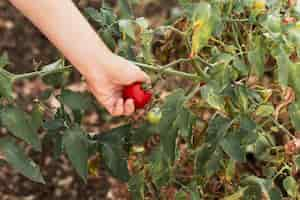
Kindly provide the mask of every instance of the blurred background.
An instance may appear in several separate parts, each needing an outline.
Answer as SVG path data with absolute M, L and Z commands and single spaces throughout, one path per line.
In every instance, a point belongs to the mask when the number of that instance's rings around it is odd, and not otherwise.
M 89 177 L 88 184 L 84 184 L 76 174 L 66 158 L 62 157 L 58 160 L 53 160 L 50 153 L 45 146 L 43 154 L 37 154 L 27 148 L 27 153 L 40 165 L 47 184 L 45 185 L 36 184 L 23 177 L 6 165 L 0 165 L 0 200 L 72 200 L 125 199 L 130 199 L 126 185 L 109 176 L 102 168 L 99 171 L 99 177 Z M 29 72 L 40 66 L 50 63 L 59 57 L 59 53 L 39 31 L 19 12 L 5 0 L 0 0 L 0 54 L 7 51 L 11 63 L 7 69 L 12 72 L 17 73 Z M 147 17 L 152 25 L 160 24 L 162 20 L 170 14 L 171 8 L 174 8 L 174 2 L 170 0 L 157 1 L 155 0 L 140 0 L 138 9 L 135 10 L 135 15 Z M 30 111 L 30 102 L 45 89 L 45 85 L 37 78 L 32 80 L 26 80 L 16 84 L 14 89 L 19 103 L 28 106 Z M 86 121 L 87 129 L 96 131 L 105 125 L 105 121 L 96 116 L 91 114 Z M 75 3 L 81 10 L 89 6 L 98 8 L 102 5 L 100 0 L 76 0 Z M 74 72 L 71 76 L 75 84 L 69 87 L 80 90 L 83 86 L 79 83 L 80 79 L 78 73 Z M 111 0 L 110 3 L 112 7 L 116 7 L 117 1 Z M 1 128 L 0 134 L 5 134 L 6 130 Z

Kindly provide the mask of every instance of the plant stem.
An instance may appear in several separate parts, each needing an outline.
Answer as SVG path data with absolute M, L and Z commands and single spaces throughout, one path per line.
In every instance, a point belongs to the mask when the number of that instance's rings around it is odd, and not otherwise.
M 41 77 L 46 75 L 51 74 L 62 72 L 64 71 L 72 68 L 72 66 L 63 66 L 65 67 L 58 68 L 51 70 L 44 70 L 38 71 L 22 74 L 17 75 L 13 75 L 12 80 L 14 81 L 23 80 L 21 79 L 26 79 L 34 77 L 39 76 Z
M 185 102 L 187 102 L 192 98 L 194 97 L 197 92 L 198 92 L 200 88 L 200 84 L 198 82 L 197 85 L 194 86 L 188 94 L 185 99 Z
M 204 79 L 204 77 L 198 76 L 199 75 L 184 72 L 175 70 L 173 69 L 164 69 L 164 68 L 160 66 L 156 67 L 152 65 L 144 64 L 145 63 L 132 62 L 136 65 L 139 66 L 144 69 L 155 72 L 165 74 L 173 75 L 185 78 L 190 80 L 199 81 Z
M 224 47 L 227 45 L 223 42 L 213 37 L 209 39 L 211 39 L 211 40 L 219 44 Z
M 160 26 L 162 27 L 158 27 L 164 29 L 169 29 L 181 35 L 185 36 L 186 34 L 186 32 L 184 32 L 174 27 L 170 26 Z
M 210 67 L 211 68 L 215 67 L 214 66 L 214 64 L 209 63 L 199 56 L 196 56 L 191 59 L 196 60 L 198 60 L 204 64 Z
M 189 62 L 193 60 L 194 59 L 188 58 L 181 58 L 179 59 L 174 61 L 168 64 L 161 66 L 161 68 L 165 68 L 163 69 L 168 68 L 169 68 L 176 65 L 180 63 L 187 62 Z
M 273 118 L 271 117 L 268 118 L 276 125 L 276 126 L 287 134 L 293 139 L 297 139 L 296 138 L 290 131 L 277 121 Z
M 247 22 L 250 20 L 248 19 L 238 19 L 228 18 L 224 20 L 227 22 Z
M 244 58 L 243 51 L 239 41 L 239 36 L 237 30 L 236 31 L 237 27 L 235 26 L 237 26 L 235 22 L 234 24 L 232 24 L 233 35 L 234 37 L 235 42 L 238 47 L 239 50 L 242 57 Z

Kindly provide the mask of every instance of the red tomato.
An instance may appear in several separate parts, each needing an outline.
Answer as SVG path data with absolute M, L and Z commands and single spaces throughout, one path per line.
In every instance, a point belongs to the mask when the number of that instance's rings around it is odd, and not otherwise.
M 136 82 L 138 83 L 135 83 L 125 87 L 123 90 L 123 97 L 125 100 L 128 99 L 133 99 L 135 107 L 138 109 L 146 107 L 144 106 L 149 103 L 151 99 L 152 95 L 152 93 L 148 91 L 145 91 L 142 87 L 142 83 Z

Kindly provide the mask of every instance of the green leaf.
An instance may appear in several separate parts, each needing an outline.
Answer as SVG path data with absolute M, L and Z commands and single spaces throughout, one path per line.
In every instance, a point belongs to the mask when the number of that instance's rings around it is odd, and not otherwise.
M 86 134 L 78 127 L 74 127 L 65 131 L 63 135 L 63 144 L 65 151 L 67 154 L 72 164 L 82 179 L 86 182 L 86 181 L 88 170 L 87 161 L 88 163 L 88 142 Z
M 0 98 L 3 97 L 7 98 L 12 99 L 13 87 L 12 89 L 13 83 L 12 78 L 10 73 L 5 70 L 0 68 Z
M 256 109 L 255 114 L 258 116 L 263 117 L 267 117 L 273 114 L 275 110 L 273 106 L 274 105 L 268 104 L 263 104 L 265 105 L 261 105 Z
M 121 146 L 116 146 L 113 144 L 103 142 L 101 145 L 101 151 L 105 164 L 112 175 L 117 178 L 125 182 L 127 182 L 129 178 L 129 174 L 127 166 L 127 162 L 126 158 L 127 156 Z
M 213 63 L 217 63 L 215 67 L 210 70 L 212 72 L 210 72 L 212 80 L 209 83 L 209 85 L 214 87 L 215 90 L 220 91 L 224 90 L 230 83 L 238 77 L 238 73 L 230 64 L 234 57 L 232 55 L 225 53 L 220 53 L 222 54 L 217 54 L 212 60 Z
M 277 62 L 278 68 L 278 79 L 279 83 L 283 86 L 288 86 L 289 80 L 289 70 L 291 67 L 289 66 L 293 64 L 292 63 L 289 58 L 289 56 L 281 46 L 272 51 L 272 53 L 275 58 Z
M 237 98 L 239 107 L 242 112 L 247 112 L 248 110 L 249 104 L 248 95 L 249 97 L 248 93 L 247 88 L 243 86 L 238 86 L 236 90 L 235 91 Z
M 297 181 L 291 176 L 286 177 L 283 181 L 283 186 L 286 191 L 290 197 L 295 198 L 297 197 L 298 192 L 298 188 Z
M 158 133 L 157 127 L 152 125 L 148 123 L 144 123 L 140 125 L 140 127 L 131 130 L 132 134 L 130 138 L 130 142 L 133 144 L 140 144 L 140 145 L 145 143 L 150 137 L 156 133 Z
M 267 137 L 269 136 L 265 133 L 266 134 L 260 133 L 262 134 L 259 134 L 255 143 L 253 144 L 254 148 L 254 152 L 253 152 L 255 156 L 258 160 L 268 160 L 270 159 L 268 151 L 269 148 L 272 147 L 272 143 L 271 145 L 270 140 L 273 138 Z
M 60 59 L 56 61 L 47 65 L 43 66 L 41 71 L 44 73 L 44 76 L 53 71 L 54 70 L 58 69 L 63 67 L 63 61 L 64 60 Z
M 132 20 L 122 19 L 123 20 L 119 20 L 119 24 L 120 32 L 121 32 L 130 38 L 130 39 L 135 40 L 135 28 L 134 24 Z
M 300 155 L 295 155 L 297 156 L 294 156 L 293 160 L 294 158 L 294 161 L 297 171 L 300 170 Z
M 121 18 L 126 19 L 128 19 L 132 17 L 132 12 L 131 7 L 129 2 L 128 1 L 130 0 L 118 0 L 118 4 L 120 9 L 120 14 Z
M 139 17 L 141 18 L 137 18 L 135 21 L 139 26 L 142 30 L 143 31 L 149 27 L 149 22 L 143 17 Z
M 115 39 L 113 37 L 113 33 L 110 29 L 106 29 L 106 30 L 100 32 L 101 38 L 110 49 L 110 50 L 114 51 L 114 49 L 115 49 L 117 45 Z
M 168 159 L 166 155 L 164 154 L 161 146 L 159 146 L 152 151 L 148 159 L 150 162 L 149 168 L 150 174 L 152 178 L 154 184 L 159 188 L 169 183 L 171 174 L 170 168 L 168 163 Z
M 282 200 L 282 195 L 280 189 L 276 187 L 274 187 L 268 190 L 268 195 L 270 199 L 271 200 Z
M 280 33 L 282 28 L 281 27 L 281 23 L 282 21 L 280 15 L 279 15 L 275 13 L 271 14 L 269 14 L 267 15 L 265 20 L 262 23 L 268 30 L 274 33 Z
M 299 48 L 300 44 L 300 28 L 296 25 L 292 26 L 290 26 L 287 32 L 288 34 L 288 38 L 293 45 L 297 48 Z
M 84 111 L 92 107 L 92 100 L 90 96 L 86 93 L 72 92 L 74 91 L 68 90 L 63 90 L 60 96 L 60 99 L 62 103 L 66 105 L 73 110 L 78 111 L 84 110 Z
M 265 179 L 250 175 L 250 176 L 245 177 L 242 181 L 242 185 L 246 185 L 247 186 L 247 190 L 245 192 L 244 198 L 249 199 L 254 199 L 252 200 L 260 199 L 262 198 L 262 194 L 268 195 L 269 193 L 269 191 L 272 192 L 271 190 L 274 188 L 274 184 L 272 179 Z
M 142 55 L 140 55 L 145 63 L 152 64 L 154 60 L 153 58 L 152 49 L 152 43 L 154 35 L 153 32 L 154 31 L 148 30 L 144 31 L 143 31 L 140 36 L 141 37 L 142 47 Z
M 183 191 L 179 191 L 177 192 L 176 192 L 175 196 L 175 200 L 186 200 L 188 195 L 187 194 L 187 193 Z
M 177 115 L 182 106 L 184 99 L 184 91 L 180 89 L 178 90 L 177 90 L 167 97 L 165 103 L 162 108 L 162 118 L 159 125 L 158 126 L 160 133 L 161 144 L 164 152 L 171 161 L 174 161 L 175 157 L 176 138 L 177 138 L 178 129 L 174 124 L 175 119 L 176 121 Z
M 263 44 L 263 38 L 260 36 L 254 36 L 251 42 L 252 46 L 248 54 L 248 59 L 252 69 L 252 72 L 256 75 L 261 78 L 264 74 L 265 56 L 265 50 Z
M 214 175 L 221 169 L 222 165 L 223 164 L 221 164 L 224 158 L 224 153 L 219 149 L 221 148 L 217 148 L 215 152 L 209 156 L 211 156 L 211 158 L 207 161 L 206 165 L 205 174 L 206 177 L 210 177 Z
M 223 96 L 217 91 L 213 85 L 209 84 L 205 85 L 206 86 L 201 87 L 201 95 L 202 97 L 211 107 L 221 111 L 225 111 L 225 102 Z
M 65 85 L 69 80 L 68 77 L 70 76 L 71 70 L 69 69 L 63 69 L 64 67 L 64 60 L 62 59 L 60 59 L 55 62 L 45 66 L 43 66 L 41 71 L 42 73 L 41 75 L 42 79 L 45 83 L 54 87 L 61 87 Z M 53 73 L 53 71 L 58 71 L 55 73 Z
M 245 115 L 240 117 L 240 129 L 239 131 L 241 135 L 242 139 L 242 143 L 245 144 L 253 144 L 257 139 L 258 135 L 256 129 L 257 129 L 257 125 L 256 125 L 255 121 L 248 117 L 248 116 Z
M 247 189 L 247 187 L 244 187 L 240 189 L 236 192 L 235 193 L 228 196 L 222 199 L 223 200 L 239 200 L 243 197 L 245 192 Z
M 129 179 L 129 172 L 127 166 L 127 160 L 128 154 L 124 151 L 126 143 L 127 145 L 127 140 L 129 136 L 131 126 L 127 125 L 126 125 L 114 129 L 106 133 L 102 134 L 98 137 L 98 141 L 100 144 L 100 151 L 105 163 L 105 164 L 111 175 L 121 180 L 122 181 L 127 182 Z
M 58 134 L 52 133 L 53 136 L 51 138 L 53 145 L 53 151 L 52 149 L 53 153 L 54 159 L 58 160 L 60 156 L 63 152 L 63 136 L 60 134 Z
M 201 198 L 200 192 L 198 190 L 198 185 L 196 181 L 194 182 L 192 182 L 189 186 L 190 200 L 200 200 Z
M 204 144 L 197 150 L 196 159 L 196 166 L 197 174 L 202 175 L 204 175 L 206 171 L 206 168 L 207 164 L 215 150 L 215 148 L 213 148 L 208 144 Z
M 234 177 L 235 177 L 236 171 L 236 162 L 234 160 L 230 159 L 229 159 L 227 164 L 226 166 L 225 173 L 225 177 L 227 181 L 231 182 Z
M 179 130 L 180 135 L 187 139 L 187 141 L 191 142 L 192 132 L 192 128 L 195 123 L 197 118 L 196 117 L 191 111 L 184 107 L 183 107 L 178 111 L 178 115 L 176 120 L 175 123 L 174 121 L 175 125 Z
M 107 27 L 105 26 L 109 26 L 116 22 L 117 18 L 113 12 L 113 10 L 108 8 L 101 8 L 99 11 L 94 8 L 90 7 L 84 9 L 86 15 L 96 22 L 97 22 L 102 26 Z
M 252 184 L 252 185 L 247 186 L 247 188 L 245 192 L 244 193 L 244 199 L 251 200 L 255 200 L 262 199 L 262 193 L 261 188 L 260 186 L 256 184 Z
M 41 104 L 35 104 L 31 115 L 31 125 L 35 133 L 36 132 L 37 132 L 39 128 L 43 125 L 43 121 L 44 111 L 45 111 Z
M 99 11 L 94 8 L 90 7 L 86 8 L 85 7 L 84 11 L 86 15 L 89 15 L 87 16 L 93 19 L 93 20 L 101 24 L 104 24 L 104 20 L 103 17 Z
M 228 133 L 226 137 L 221 141 L 221 145 L 223 149 L 231 158 L 232 159 L 236 161 L 244 162 L 245 160 L 245 150 L 242 148 L 240 138 L 237 134 L 233 133 Z
M 144 184 L 146 180 L 145 179 L 144 175 L 141 173 L 136 175 L 135 175 L 131 177 L 128 183 L 129 191 L 130 191 L 132 200 L 140 200 L 144 199 L 145 188 Z
M 289 83 L 291 87 L 295 90 L 297 95 L 300 95 L 300 86 L 299 88 L 300 82 L 300 64 L 298 63 L 287 63 L 287 67 L 289 67 Z
M 15 169 L 22 174 L 33 181 L 41 183 L 45 183 L 39 168 L 35 162 L 34 164 L 34 161 L 30 159 L 24 154 L 24 150 L 19 147 L 16 143 L 14 139 L 8 136 L 9 137 L 4 137 L 0 139 L 0 149 L 4 156 L 5 156 L 5 160 Z
M 300 101 L 297 101 L 293 103 L 288 107 L 289 118 L 290 117 L 293 127 L 297 130 L 295 131 L 300 131 Z
M 6 66 L 10 63 L 9 60 L 8 55 L 9 54 L 5 53 L 1 55 L 0 58 L 0 68 L 4 68 Z
M 209 144 L 213 147 L 215 147 L 223 138 L 227 133 L 227 132 L 231 125 L 231 123 L 229 119 L 221 117 L 222 116 L 217 116 L 211 120 L 208 125 L 207 134 L 206 139 L 205 137 L 205 142 Z
M 233 67 L 239 72 L 241 76 L 247 76 L 249 73 L 249 68 L 245 63 L 243 60 L 238 57 L 235 57 L 233 61 Z
M 4 108 L 0 113 L 0 118 L 3 125 L 4 126 L 15 136 L 23 140 L 29 144 L 35 149 L 39 151 L 41 150 L 41 145 L 40 141 L 38 137 L 36 124 L 32 124 L 32 118 L 20 109 L 16 107 L 9 106 L 9 107 Z
M 54 119 L 52 120 L 47 121 L 43 124 L 43 128 L 47 129 L 49 131 L 57 131 L 62 128 L 65 127 L 64 120 L 62 119 Z

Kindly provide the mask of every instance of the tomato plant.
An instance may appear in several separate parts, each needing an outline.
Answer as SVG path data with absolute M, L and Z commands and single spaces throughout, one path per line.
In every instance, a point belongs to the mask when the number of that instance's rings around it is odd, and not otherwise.
M 86 181 L 88 176 L 88 170 L 94 172 L 97 166 L 87 161 L 91 156 L 99 155 L 97 162 L 103 163 L 111 175 L 127 183 L 133 199 L 269 199 L 300 198 L 299 190 L 300 148 L 299 136 L 300 126 L 300 58 L 300 3 L 296 1 L 280 0 L 242 0 L 230 1 L 210 0 L 197 2 L 189 0 L 178 0 L 181 15 L 175 19 L 169 19 L 163 26 L 154 27 L 144 18 L 134 18 L 130 1 L 120 0 L 118 14 L 105 4 L 98 10 L 91 8 L 85 9 L 87 18 L 95 22 L 99 33 L 112 51 L 130 60 L 150 75 L 154 83 L 152 87 L 153 95 L 146 91 L 137 83 L 125 88 L 124 97 L 134 99 L 136 107 L 146 109 L 147 116 L 133 119 L 121 119 L 121 126 L 95 135 L 87 132 L 82 125 L 82 119 L 88 110 L 96 110 L 100 113 L 102 109 L 88 93 L 79 93 L 66 89 L 68 83 L 64 81 L 72 69 L 63 59 L 57 61 L 34 72 L 25 74 L 15 74 L 8 72 L 4 67 L 9 64 L 7 54 L 0 57 L 0 126 L 6 128 L 10 134 L 0 138 L 0 149 L 6 161 L 21 173 L 34 181 L 44 183 L 40 169 L 31 159 L 27 157 L 17 141 L 23 141 L 37 151 L 43 150 L 37 133 L 42 131 L 53 144 L 53 155 L 57 157 L 65 152 L 80 176 Z M 19 80 L 35 77 L 39 76 L 54 88 L 61 87 L 60 92 L 53 93 L 49 89 L 39 98 L 31 112 L 25 112 L 15 102 L 12 85 Z M 60 105 L 55 111 L 47 105 L 47 100 L 52 94 L 58 101 Z M 160 107 L 159 113 L 150 109 Z M 64 79 L 50 78 L 64 76 Z

